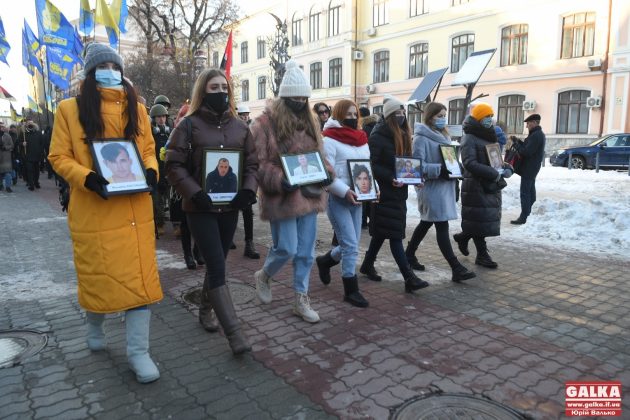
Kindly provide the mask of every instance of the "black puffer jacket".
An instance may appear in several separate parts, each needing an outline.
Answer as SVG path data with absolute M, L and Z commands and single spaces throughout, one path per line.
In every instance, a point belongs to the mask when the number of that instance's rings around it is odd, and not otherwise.
M 462 229 L 464 233 L 483 237 L 500 235 L 500 225 L 502 200 L 501 191 L 494 193 L 486 193 L 480 182 L 493 182 L 498 176 L 498 171 L 490 166 L 485 146 L 498 141 L 493 127 L 486 130 L 476 119 L 469 116 L 464 120 L 463 127 L 464 135 L 461 144 L 461 157 L 464 169 L 464 178 L 461 189 L 462 215 Z
M 392 186 L 392 182 L 395 178 L 395 149 L 393 134 L 387 125 L 379 122 L 374 128 L 369 138 L 370 158 L 374 176 L 380 188 L 380 197 L 379 202 L 372 205 L 370 223 L 370 232 L 371 236 L 389 239 L 405 239 L 406 217 L 406 202 L 408 195 L 408 187 L 406 186 L 400 188 Z

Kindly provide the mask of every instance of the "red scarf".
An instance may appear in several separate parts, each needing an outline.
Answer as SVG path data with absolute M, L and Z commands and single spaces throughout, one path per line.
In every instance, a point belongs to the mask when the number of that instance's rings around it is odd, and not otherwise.
M 355 147 L 359 147 L 364 145 L 368 143 L 368 139 L 366 133 L 362 130 L 357 130 L 347 127 L 334 127 L 325 129 L 322 133 L 323 136 L 329 137 L 338 141 L 342 143 L 350 145 Z

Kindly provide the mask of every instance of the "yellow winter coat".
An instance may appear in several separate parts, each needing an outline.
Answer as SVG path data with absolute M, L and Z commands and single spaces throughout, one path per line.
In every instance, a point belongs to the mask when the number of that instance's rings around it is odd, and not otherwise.
M 93 163 L 88 146 L 85 142 L 85 133 L 80 123 L 77 103 L 75 97 L 61 102 L 55 116 L 49 159 L 55 171 L 67 181 L 71 187 L 68 215 L 68 222 L 74 247 L 74 259 L 78 280 L 78 296 L 80 305 L 87 310 L 99 313 L 116 312 L 153 303 L 163 298 L 157 270 L 152 200 L 147 192 L 114 196 L 106 200 L 84 187 L 86 176 L 92 171 Z M 105 130 L 102 138 L 124 138 L 124 128 L 127 122 L 127 103 L 125 90 L 99 89 L 102 97 L 101 108 Z M 158 171 L 154 142 L 149 119 L 142 104 L 138 104 L 138 114 L 140 134 L 135 140 L 145 167 Z

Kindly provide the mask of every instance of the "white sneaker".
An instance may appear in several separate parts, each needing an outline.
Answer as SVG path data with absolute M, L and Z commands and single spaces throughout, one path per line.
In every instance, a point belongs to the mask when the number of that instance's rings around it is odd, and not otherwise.
M 265 273 L 263 269 L 255 272 L 254 276 L 256 288 L 257 296 L 261 303 L 265 304 L 269 304 L 272 300 L 271 283 L 272 278 Z
M 317 312 L 312 309 L 310 305 L 310 301 L 308 295 L 296 292 L 295 299 L 295 303 L 293 309 L 294 314 L 303 318 L 306 322 L 315 323 L 319 322 L 320 318 Z

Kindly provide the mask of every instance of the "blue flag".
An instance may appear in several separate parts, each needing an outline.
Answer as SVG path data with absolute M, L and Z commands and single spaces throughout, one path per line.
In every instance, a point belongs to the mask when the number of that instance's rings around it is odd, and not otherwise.
M 83 52 L 84 50 L 84 46 L 81 39 L 76 27 L 75 26 L 75 31 L 74 46 L 72 51 L 72 55 L 75 57 L 75 61 L 80 64 L 83 65 L 84 63 L 82 57 Z
M 26 67 L 29 74 L 34 75 L 34 70 L 37 69 L 42 74 L 44 73 L 41 65 L 35 53 L 39 50 L 40 46 L 39 42 L 28 25 L 25 20 L 25 26 L 22 32 L 22 61 L 24 66 Z
M 92 10 L 90 7 L 88 0 L 80 0 L 80 11 L 79 26 L 82 32 L 86 35 L 90 34 L 94 29 L 94 15 Z
M 6 38 L 6 35 L 2 20 L 1 16 L 0 19 L 0 37 L 2 38 Z
M 74 28 L 60 11 L 48 0 L 35 0 L 38 28 L 40 36 L 40 40 L 42 44 L 64 49 L 71 50 L 74 42 Z
M 49 81 L 64 91 L 69 88 L 69 83 L 75 61 L 72 56 L 62 49 L 53 47 L 47 47 L 46 51 Z
M 7 57 L 8 53 L 10 50 L 10 46 L 7 39 L 6 40 L 6 36 L 3 24 L 1 17 L 0 18 L 0 61 L 5 62 L 8 66 Z

